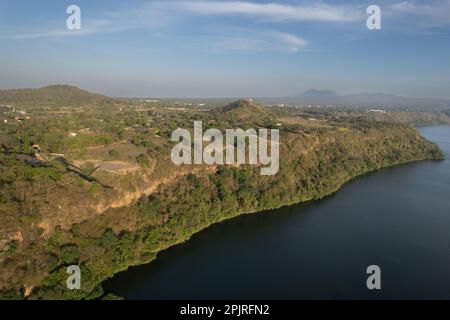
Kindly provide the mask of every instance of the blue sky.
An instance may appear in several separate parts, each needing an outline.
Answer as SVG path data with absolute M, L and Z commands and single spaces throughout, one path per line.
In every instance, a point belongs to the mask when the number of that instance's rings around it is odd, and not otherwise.
M 58 83 L 69 84 L 112 96 L 167 97 L 213 97 L 286 96 L 297 94 L 311 88 L 334 90 L 341 94 L 369 92 L 383 92 L 409 96 L 450 98 L 450 0 L 407 1 L 403 0 L 341 1 L 265 1 L 259 0 L 227 1 L 211 0 L 157 1 L 131 0 L 127 1 L 109 0 L 42 0 L 38 1 L 0 0 L 0 88 L 38 87 Z M 371 4 L 379 5 L 382 11 L 382 30 L 367 30 L 366 25 L 366 7 Z M 66 29 L 66 8 L 72 4 L 80 5 L 82 15 L 82 29 L 72 31 Z

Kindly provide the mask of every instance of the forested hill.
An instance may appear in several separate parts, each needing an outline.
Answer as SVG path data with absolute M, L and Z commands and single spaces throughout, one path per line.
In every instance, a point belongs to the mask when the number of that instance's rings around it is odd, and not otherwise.
M 0 104 L 16 106 L 26 106 L 30 107 L 37 106 L 66 106 L 85 105 L 87 104 L 92 105 L 104 103 L 113 100 L 110 98 L 97 94 L 91 93 L 73 86 L 65 85 L 54 85 L 36 89 L 22 89 L 0 90 Z
M 239 100 L 217 109 L 213 111 L 213 115 L 219 119 L 223 124 L 231 128 L 231 127 L 251 125 L 256 126 L 270 126 L 270 120 L 274 118 L 274 110 L 258 105 L 255 101 L 251 100 Z
M 155 258 L 158 252 L 188 239 L 193 234 L 214 223 L 246 213 L 255 212 L 322 198 L 334 192 L 351 179 L 359 175 L 397 164 L 428 159 L 442 159 L 443 155 L 437 146 L 423 138 L 416 129 L 406 125 L 387 122 L 371 121 L 362 116 L 346 116 L 330 113 L 307 114 L 264 108 L 250 101 L 240 101 L 217 111 L 192 110 L 138 101 L 139 105 L 116 108 L 66 108 L 60 112 L 43 109 L 29 111 L 30 119 L 15 120 L 14 114 L 6 114 L 7 122 L 0 122 L 0 271 L 0 298 L 26 299 L 96 298 L 102 296 L 102 281 L 131 266 L 149 262 Z M 170 153 L 174 143 L 170 141 L 170 133 L 178 127 L 190 128 L 195 120 L 202 120 L 205 126 L 221 129 L 232 128 L 277 127 L 280 131 L 280 170 L 275 176 L 261 176 L 259 167 L 251 165 L 231 166 L 177 166 L 170 161 Z M 66 267 L 74 264 L 80 265 L 83 277 L 81 290 L 68 290 Z

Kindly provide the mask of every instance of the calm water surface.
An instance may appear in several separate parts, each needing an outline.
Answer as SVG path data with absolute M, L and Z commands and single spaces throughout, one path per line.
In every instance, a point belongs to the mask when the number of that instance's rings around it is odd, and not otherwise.
M 338 193 L 324 200 L 236 218 L 210 227 L 196 235 L 189 241 L 160 253 L 157 260 L 147 265 L 132 268 L 116 276 L 105 283 L 105 291 L 114 293 L 129 299 L 261 299 L 360 298 L 450 298 L 450 160 L 440 162 L 427 161 L 390 168 L 356 179 L 342 188 Z M 434 126 L 421 129 L 422 135 L 439 144 L 450 159 L 450 126 Z M 366 267 L 373 264 L 380 265 L 382 273 L 382 290 L 374 292 L 366 288 Z

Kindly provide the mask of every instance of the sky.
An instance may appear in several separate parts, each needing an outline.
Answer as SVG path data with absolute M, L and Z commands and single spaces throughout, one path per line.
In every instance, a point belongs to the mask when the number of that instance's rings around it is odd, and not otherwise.
M 54 84 L 67 84 L 115 97 L 270 97 L 295 95 L 312 88 L 333 90 L 340 94 L 368 93 L 379 92 L 417 97 L 450 98 L 450 0 L 365 0 L 281 1 L 245 0 L 239 1 L 217 0 L 167 0 L 155 1 L 133 0 L 38 0 L 0 0 L 0 89 L 39 87 Z M 381 30 L 369 30 L 366 25 L 367 7 L 373 3 L 381 8 Z M 65 24 L 69 15 L 65 12 L 69 5 L 78 5 L 81 10 L 81 30 L 69 30 Z

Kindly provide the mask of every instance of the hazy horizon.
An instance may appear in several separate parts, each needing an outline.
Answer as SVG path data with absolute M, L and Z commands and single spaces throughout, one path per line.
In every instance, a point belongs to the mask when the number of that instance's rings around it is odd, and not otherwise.
M 332 89 L 327 88 L 323 89 L 311 88 L 302 92 L 301 92 L 287 96 L 252 96 L 248 95 L 244 96 L 221 96 L 211 97 L 205 96 L 201 97 L 195 96 L 164 96 L 166 97 L 158 96 L 118 96 L 110 95 L 100 92 L 88 89 L 81 86 L 65 83 L 56 83 L 52 84 L 48 84 L 43 86 L 35 87 L 11 88 L 0 88 L 0 90 L 17 90 L 40 89 L 55 86 L 68 86 L 77 88 L 91 93 L 103 95 L 110 98 L 117 99 L 161 99 L 168 100 L 181 99 L 198 100 L 202 99 L 221 100 L 257 99 L 298 98 L 315 98 L 310 96 L 301 96 L 309 90 L 326 91 L 330 91 L 336 94 L 335 98 L 342 98 L 354 95 L 376 95 L 393 96 L 401 98 L 421 99 L 442 100 L 450 100 L 450 98 L 444 98 L 434 97 L 426 98 L 411 96 L 404 96 L 386 92 L 358 92 L 346 94 L 341 94 Z M 332 99 L 334 97 L 318 96 L 316 98 L 328 98 Z

